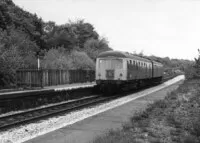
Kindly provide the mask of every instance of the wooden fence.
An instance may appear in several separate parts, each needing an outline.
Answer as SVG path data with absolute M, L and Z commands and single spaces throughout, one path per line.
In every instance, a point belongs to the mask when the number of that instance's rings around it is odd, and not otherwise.
M 75 83 L 91 82 L 95 80 L 95 71 L 91 70 L 63 70 L 43 69 L 39 70 L 35 69 L 30 69 L 32 70 L 18 70 L 17 73 L 17 83 L 18 87 L 40 87 L 49 86 L 66 84 Z

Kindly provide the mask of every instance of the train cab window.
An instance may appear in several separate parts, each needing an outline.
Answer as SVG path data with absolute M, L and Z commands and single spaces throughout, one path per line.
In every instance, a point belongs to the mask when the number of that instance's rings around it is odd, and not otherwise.
M 105 69 L 109 68 L 110 69 L 122 69 L 123 67 L 123 60 L 121 59 L 100 59 L 99 64 L 99 68 Z

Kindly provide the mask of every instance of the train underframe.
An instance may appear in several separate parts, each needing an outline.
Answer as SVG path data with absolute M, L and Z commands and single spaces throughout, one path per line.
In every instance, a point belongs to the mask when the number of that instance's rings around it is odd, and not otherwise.
M 158 77 L 154 78 L 143 79 L 131 80 L 126 81 L 120 80 L 97 80 L 96 82 L 99 89 L 102 94 L 107 96 L 115 94 L 120 92 L 120 91 L 136 89 L 146 86 L 153 85 L 161 83 L 162 79 L 162 77 Z

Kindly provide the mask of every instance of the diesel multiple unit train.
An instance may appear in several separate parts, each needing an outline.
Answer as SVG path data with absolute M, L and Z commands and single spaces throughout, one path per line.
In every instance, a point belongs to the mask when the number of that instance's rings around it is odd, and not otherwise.
M 96 75 L 95 75 L 97 85 L 103 93 L 111 93 L 116 92 L 121 89 L 125 87 L 138 87 L 142 85 L 144 85 L 161 82 L 163 75 L 163 73 L 164 69 L 162 64 L 152 60 L 124 52 L 116 51 L 109 51 L 101 53 L 97 58 L 96 61 Z

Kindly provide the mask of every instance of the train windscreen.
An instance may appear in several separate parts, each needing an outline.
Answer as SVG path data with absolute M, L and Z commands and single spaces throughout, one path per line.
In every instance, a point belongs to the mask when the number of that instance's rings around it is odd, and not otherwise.
M 123 67 L 123 63 L 122 59 L 100 59 L 99 64 L 100 62 L 99 67 L 101 70 L 102 68 L 105 69 L 122 69 Z

